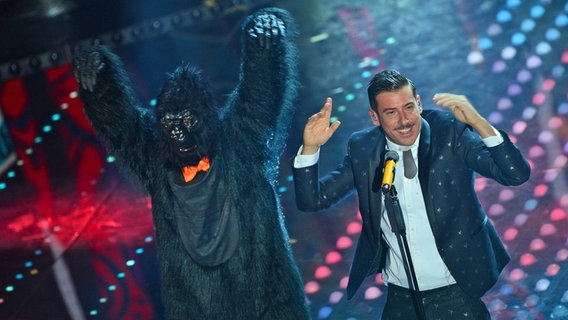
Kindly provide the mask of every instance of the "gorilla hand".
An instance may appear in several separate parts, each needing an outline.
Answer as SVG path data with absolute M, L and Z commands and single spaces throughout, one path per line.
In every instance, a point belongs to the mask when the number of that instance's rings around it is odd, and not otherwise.
M 278 37 L 282 36 L 286 36 L 286 28 L 284 22 L 273 14 L 261 14 L 253 18 L 252 22 L 247 31 L 250 38 L 257 39 L 259 43 L 260 47 L 264 48 L 269 49 L 275 44 Z
M 75 57 L 73 63 L 73 71 L 76 79 L 83 89 L 88 91 L 93 92 L 97 82 L 97 79 L 99 75 L 105 67 L 105 62 L 103 61 L 103 57 L 101 53 L 97 51 L 85 51 Z

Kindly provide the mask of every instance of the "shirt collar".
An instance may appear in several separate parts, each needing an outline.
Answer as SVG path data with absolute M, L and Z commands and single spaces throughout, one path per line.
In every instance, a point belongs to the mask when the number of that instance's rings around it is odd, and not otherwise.
M 420 132 L 414 143 L 410 146 L 402 146 L 397 144 L 393 142 L 386 136 L 387 148 L 389 150 L 393 150 L 402 152 L 408 150 L 412 150 L 414 154 L 415 153 L 417 152 L 420 138 Z

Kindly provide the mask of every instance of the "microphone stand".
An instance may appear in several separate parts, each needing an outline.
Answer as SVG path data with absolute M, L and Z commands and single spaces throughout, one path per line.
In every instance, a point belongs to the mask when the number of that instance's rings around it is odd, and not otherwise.
M 410 288 L 418 319 L 422 320 L 426 320 L 424 308 L 421 299 L 420 293 L 413 263 L 411 257 L 410 251 L 406 235 L 406 228 L 395 186 L 392 184 L 390 188 L 382 188 L 383 193 L 385 200 L 385 206 L 391 226 L 391 230 L 396 234 L 398 243 L 401 250 L 401 252 L 406 274 L 409 281 Z

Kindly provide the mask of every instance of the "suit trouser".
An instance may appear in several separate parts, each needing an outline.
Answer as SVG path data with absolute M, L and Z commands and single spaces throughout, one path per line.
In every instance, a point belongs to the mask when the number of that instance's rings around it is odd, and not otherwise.
M 480 320 L 487 320 L 491 319 L 487 308 L 481 299 L 469 296 L 456 284 L 430 290 L 421 291 L 420 295 L 426 317 L 426 320 L 455 320 L 459 319 Z M 397 286 L 392 284 L 388 284 L 387 293 L 387 301 L 381 317 L 382 320 L 408 320 L 419 319 L 416 313 L 411 290 Z

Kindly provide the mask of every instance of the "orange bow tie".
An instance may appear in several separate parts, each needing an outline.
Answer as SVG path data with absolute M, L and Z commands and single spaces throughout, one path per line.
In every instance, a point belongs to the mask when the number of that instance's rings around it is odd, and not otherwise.
M 207 172 L 208 171 L 210 167 L 210 163 L 209 158 L 205 157 L 203 157 L 196 166 L 186 166 L 182 167 L 182 173 L 184 177 L 185 182 L 189 182 L 192 181 L 198 172 L 201 171 Z

